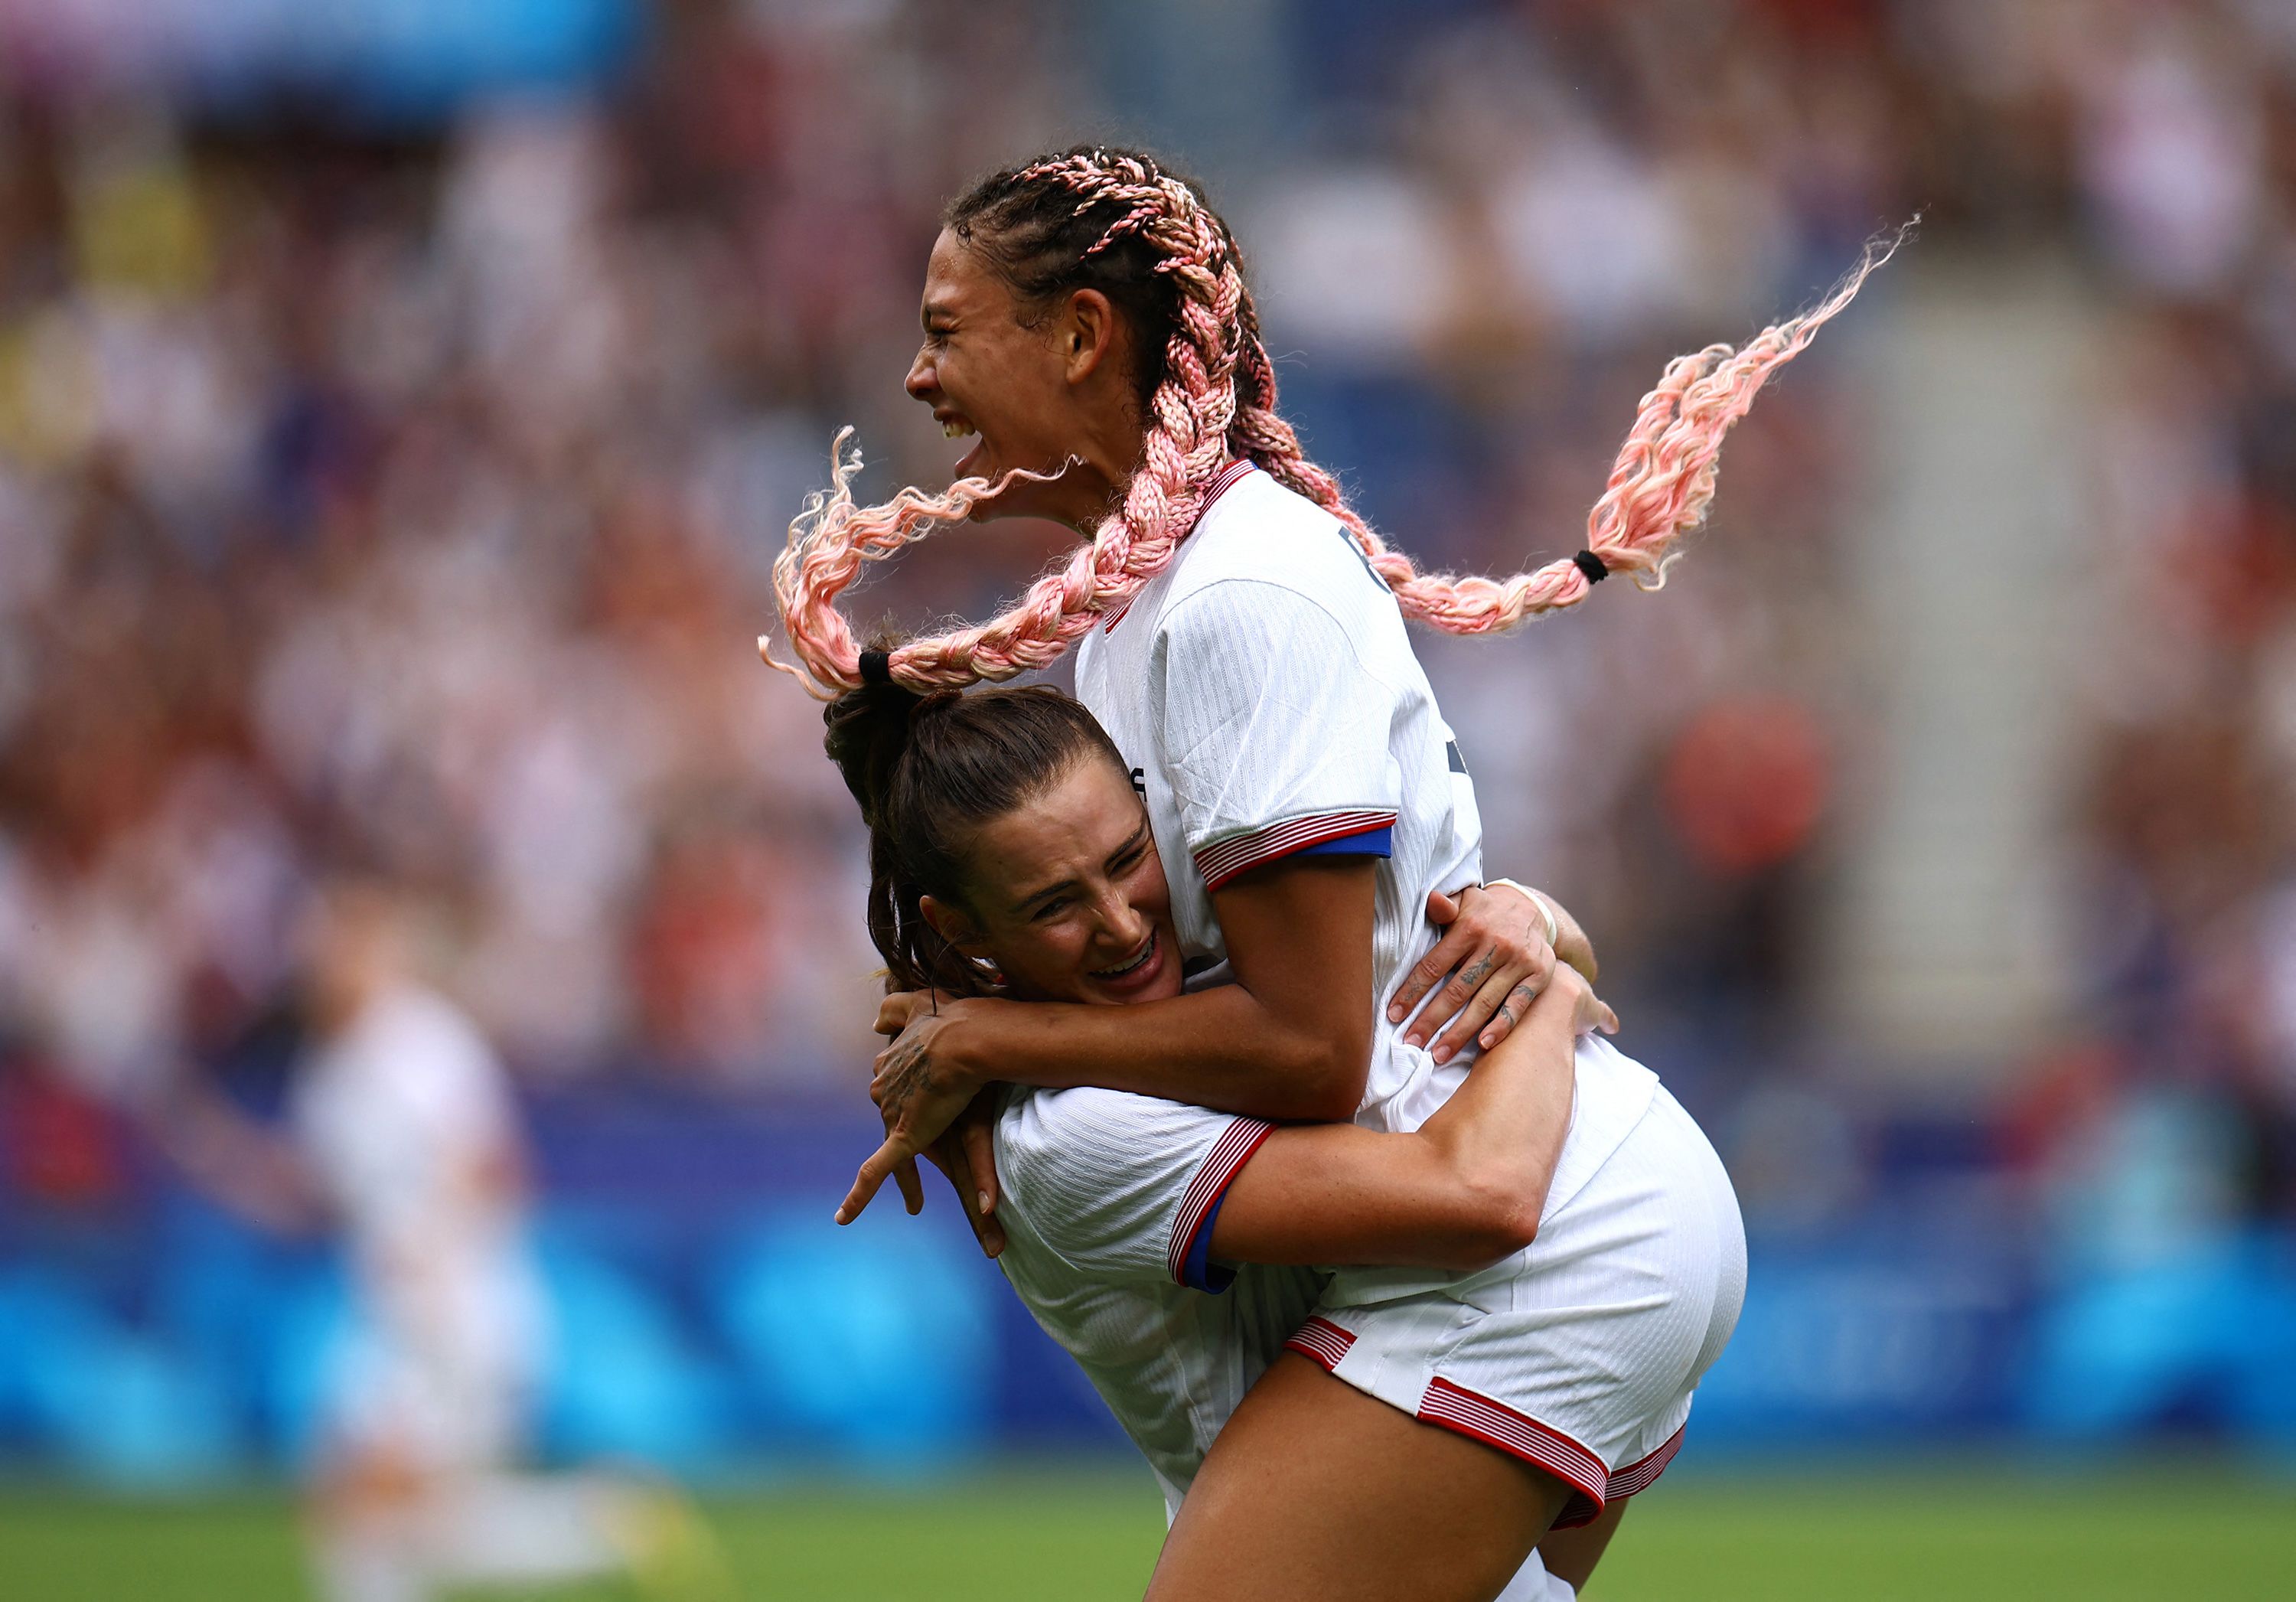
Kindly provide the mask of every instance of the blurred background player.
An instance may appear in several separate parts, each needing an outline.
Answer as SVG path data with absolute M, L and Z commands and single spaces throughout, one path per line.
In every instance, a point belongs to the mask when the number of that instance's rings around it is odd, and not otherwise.
M 512 1473 L 546 1336 L 541 1285 L 529 1253 L 526 1164 L 513 1099 L 500 1061 L 468 1016 L 416 976 L 409 908 L 381 883 L 336 880 L 315 895 L 300 928 L 309 1038 L 293 1079 L 283 1131 L 259 1126 L 211 1090 L 182 1082 L 158 1120 L 160 1140 L 200 1184 L 229 1206 L 273 1230 L 340 1232 L 350 1284 L 348 1317 L 332 1353 L 318 1419 L 312 1532 L 320 1588 L 329 1602 L 414 1602 L 464 1583 L 548 1582 L 626 1573 L 668 1595 L 706 1594 L 710 1569 L 697 1527 L 668 1491 L 609 1475 Z

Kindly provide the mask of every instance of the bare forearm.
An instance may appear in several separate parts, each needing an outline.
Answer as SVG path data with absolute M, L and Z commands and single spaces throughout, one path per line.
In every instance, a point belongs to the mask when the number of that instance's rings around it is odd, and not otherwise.
M 1217 1261 L 1261 1263 L 1424 1266 L 1472 1272 L 1519 1251 L 1533 1239 L 1570 1118 L 1575 1081 L 1576 1013 L 1584 982 L 1567 976 L 1538 1002 L 1508 1039 L 1484 1056 L 1446 1106 L 1414 1134 L 1382 1134 L 1341 1125 L 1283 1129 L 1267 1140 L 1231 1186 L 1214 1228 L 1212 1250 Z
M 1533 1232 L 1570 1124 L 1575 1087 L 1576 1010 L 1582 981 L 1566 975 L 1541 992 L 1522 1021 L 1505 1040 L 1481 1056 L 1459 1088 L 1416 1134 L 1434 1146 L 1463 1186 L 1483 1192 L 1494 1208 L 1519 1207 L 1524 1240 Z
M 1436 1145 L 1414 1134 L 1380 1134 L 1351 1125 L 1317 1125 L 1282 1129 L 1264 1143 L 1229 1187 L 1214 1226 L 1210 1253 L 1216 1261 L 1289 1265 L 1425 1267 L 1471 1272 L 1507 1256 L 1525 1243 L 1523 1209 L 1496 1204 L 1492 1196 L 1467 1182 Z
M 1294 1026 L 1239 984 L 1124 1008 L 1055 1004 L 971 1004 L 960 1065 L 971 1078 L 1058 1089 L 1088 1085 L 1152 1096 L 1271 1120 L 1334 1121 L 1353 1116 L 1368 1066 L 1370 1024 L 1366 1017 L 1360 1036 Z
M 1365 1093 L 1376 1016 L 1372 979 L 1377 863 L 1372 858 L 1296 856 L 1258 866 L 1226 883 L 1212 900 L 1237 984 L 1137 1005 L 1098 1006 L 981 998 L 943 1004 L 914 993 L 889 998 L 880 1014 L 880 1030 L 896 1036 L 876 1060 L 870 1089 L 888 1130 L 886 1140 L 864 1162 L 836 1217 L 849 1222 L 887 1179 L 914 1173 L 909 1163 L 930 1149 L 986 1084 L 1001 1081 L 1048 1088 L 1101 1087 L 1279 1121 L 1348 1121 Z

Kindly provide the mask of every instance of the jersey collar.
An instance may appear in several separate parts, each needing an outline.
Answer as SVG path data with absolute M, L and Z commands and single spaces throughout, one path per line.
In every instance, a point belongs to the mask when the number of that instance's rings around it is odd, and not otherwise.
M 1239 458 L 1227 463 L 1207 488 L 1194 520 L 1176 543 L 1176 547 L 1192 534 L 1219 497 L 1257 467 L 1249 458 Z M 1111 633 L 1129 608 L 1131 598 L 1128 599 L 1109 613 L 1103 624 L 1103 632 Z

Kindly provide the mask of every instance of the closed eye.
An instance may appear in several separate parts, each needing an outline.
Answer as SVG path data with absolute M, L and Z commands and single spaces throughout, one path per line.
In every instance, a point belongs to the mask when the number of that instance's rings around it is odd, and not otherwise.
M 1141 864 L 1153 847 L 1153 836 L 1144 820 L 1136 834 L 1108 859 L 1107 867 L 1112 877 L 1122 877 Z

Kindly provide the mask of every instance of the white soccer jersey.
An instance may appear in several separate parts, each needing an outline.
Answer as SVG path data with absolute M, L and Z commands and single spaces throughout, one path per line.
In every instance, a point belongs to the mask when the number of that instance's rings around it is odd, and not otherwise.
M 515 1142 L 514 1114 L 498 1060 L 474 1026 L 442 998 L 408 987 L 376 998 L 335 1039 L 318 1050 L 299 1078 L 291 1109 L 295 1134 L 346 1227 L 354 1252 L 365 1259 L 455 1251 L 500 1237 L 514 1212 L 497 1197 L 471 1187 L 468 1177 Z
M 1207 1271 L 1202 1251 L 1221 1193 L 1273 1126 L 1170 1101 L 1098 1089 L 1021 1090 L 1013 1091 L 996 1128 L 996 1162 L 1004 1196 L 999 1212 L 1009 1242 L 998 1263 L 1040 1326 L 1075 1358 L 1149 1464 L 1174 1508 L 1218 1432 L 1251 1384 L 1316 1305 L 1325 1277 L 1307 1269 L 1247 1266 L 1231 1277 Z M 1222 1294 L 1206 1294 L 1190 1286 L 1226 1286 Z
M 499 1062 L 474 1026 L 442 998 L 409 987 L 378 998 L 309 1062 L 299 1077 L 291 1111 L 298 1143 L 345 1227 L 353 1272 L 352 1327 L 339 1357 L 328 1411 L 332 1430 L 362 1441 L 387 1440 L 418 1459 L 442 1466 L 493 1460 L 510 1448 L 539 1341 L 540 1299 L 523 1238 L 522 1206 L 481 1180 L 515 1138 L 514 1113 Z
M 1210 893 L 1258 865 L 1310 850 L 1358 850 L 1384 857 L 1376 888 L 1374 1001 L 1380 1024 L 1359 1122 L 1382 1130 L 1414 1130 L 1457 1084 L 1458 1068 L 1443 1074 L 1383 1022 L 1385 1001 L 1432 940 L 1423 910 L 1431 891 L 1453 892 L 1480 881 L 1480 823 L 1464 759 L 1409 643 L 1397 603 L 1337 519 L 1246 462 L 1224 471 L 1169 566 L 1079 645 L 1077 690 L 1134 768 L 1163 859 L 1183 956 L 1197 961 L 1226 956 Z
M 1123 1429 L 1149 1461 L 1173 1517 L 1212 1442 L 1251 1385 L 1317 1306 L 1327 1277 L 1313 1269 L 1246 1264 L 1231 1274 L 1206 1261 L 1206 1245 L 1225 1188 L 1273 1129 L 1267 1123 L 1157 1098 L 1098 1089 L 1011 1089 L 995 1133 L 1007 1245 L 997 1261 L 1041 1327 L 1076 1359 Z M 1550 1580 L 1534 1552 L 1498 1602 L 1568 1602 L 1570 1589 Z
M 1162 856 L 1183 956 L 1198 961 L 1226 957 L 1210 894 L 1247 869 L 1307 850 L 1368 850 L 1382 858 L 1375 885 L 1374 1048 L 1357 1123 L 1382 1131 L 1412 1131 L 1449 1098 L 1471 1064 L 1473 1043 L 1441 1067 L 1384 1019 L 1386 1000 L 1437 938 L 1424 914 L 1430 891 L 1453 892 L 1480 881 L 1480 820 L 1465 761 L 1411 646 L 1397 601 L 1336 518 L 1246 462 L 1219 474 L 1196 524 L 1167 569 L 1079 645 L 1077 690 L 1132 765 Z M 1648 1104 L 1647 1085 L 1601 1061 L 1581 1064 L 1579 1098 L 1618 1098 L 1628 1121 Z
M 1395 599 L 1335 518 L 1247 464 L 1224 471 L 1168 569 L 1085 638 L 1078 657 L 1078 692 L 1131 762 L 1162 855 L 1183 953 L 1193 959 L 1226 956 L 1210 893 L 1248 869 L 1303 850 L 1371 848 L 1382 857 L 1374 904 L 1374 1047 L 1357 1123 L 1389 1132 L 1414 1130 L 1447 1099 L 1469 1068 L 1472 1048 L 1440 1068 L 1384 1019 L 1385 1001 L 1435 938 L 1423 912 L 1431 891 L 1454 891 L 1480 878 L 1480 820 L 1464 762 L 1410 645 Z M 1478 1351 L 1476 1403 L 1500 1409 L 1534 1401 L 1522 1378 L 1538 1372 L 1533 1336 L 1487 1314 L 1544 1273 L 1553 1249 L 1470 1277 L 1405 1268 L 1341 1269 L 1325 1287 L 1318 1323 L 1363 1344 L 1340 1376 L 1409 1409 L 1395 1383 L 1365 1381 L 1375 1352 L 1381 1374 L 1445 1376 L 1434 1356 L 1459 1343 Z M 1655 1076 L 1599 1041 L 1578 1049 L 1575 1109 L 1547 1206 L 1563 1209 L 1645 1123 L 1658 1093 Z M 1168 1255 L 1197 1179 L 1193 1167 L 1164 1176 L 1152 1209 L 1144 1193 L 1123 1211 L 1144 1231 L 1136 1254 L 1160 1239 Z M 1611 1451 L 1652 1425 L 1623 1392 L 1568 1420 Z M 1692 1277 L 1671 1286 L 1646 1277 L 1639 1293 L 1649 1307 L 1725 1309 L 1735 1319 L 1726 1294 Z M 1078 1175 L 1130 1162 L 1107 1129 L 1082 1121 L 1068 1145 Z M 1642 1460 L 1605 1458 L 1618 1486 L 1580 1475 L 1591 1508 L 1656 1475 L 1671 1446 Z M 1524 1407 L 1509 1416 L 1536 1432 L 1538 1417 Z M 1090 1331 L 1079 1331 L 1071 1351 L 1092 1347 Z M 1177 1137 L 1144 1130 L 1143 1146 Z M 1668 1411 L 1669 1442 L 1681 1421 Z

